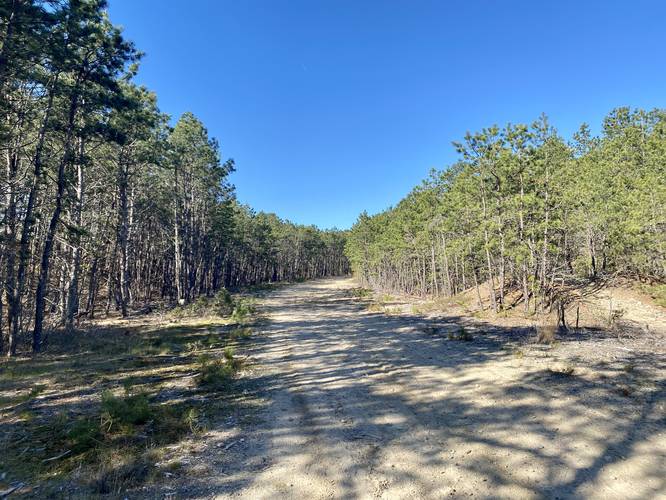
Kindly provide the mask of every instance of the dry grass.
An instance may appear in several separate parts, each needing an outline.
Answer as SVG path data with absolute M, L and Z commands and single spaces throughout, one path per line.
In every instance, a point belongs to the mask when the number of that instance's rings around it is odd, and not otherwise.
M 366 305 L 366 310 L 373 313 L 384 312 L 384 307 L 380 304 L 373 302 L 371 302 Z
M 118 494 L 151 482 L 162 473 L 157 465 L 164 446 L 173 445 L 207 427 L 234 403 L 235 397 L 235 377 L 242 363 L 235 355 L 234 346 L 240 346 L 251 334 L 252 307 L 244 306 L 237 314 L 240 325 L 233 327 L 223 318 L 188 318 L 184 315 L 178 320 L 161 325 L 158 317 L 145 317 L 140 321 L 122 321 L 71 334 L 57 333 L 50 336 L 45 352 L 36 357 L 22 357 L 0 362 L 0 444 L 0 472 L 6 473 L 0 489 L 19 482 L 27 484 L 21 491 L 46 496 L 53 494 L 63 485 L 74 485 L 82 495 Z
M 350 290 L 350 292 L 354 298 L 359 299 L 367 299 L 371 298 L 373 293 L 372 290 L 371 290 L 367 288 L 358 287 Z
M 551 344 L 555 341 L 558 331 L 558 327 L 556 324 L 548 323 L 542 324 L 537 324 L 536 329 L 537 336 L 536 341 L 543 344 Z
M 641 290 L 646 293 L 652 298 L 655 303 L 661 307 L 666 308 L 666 284 L 656 284 L 652 285 L 645 285 L 641 287 Z

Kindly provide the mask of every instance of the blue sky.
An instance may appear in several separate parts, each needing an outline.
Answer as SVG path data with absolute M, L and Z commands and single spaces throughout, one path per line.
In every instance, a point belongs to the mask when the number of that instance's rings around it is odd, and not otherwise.
M 615 106 L 666 107 L 666 1 L 579 1 L 261 0 L 109 0 L 111 21 L 125 27 L 125 33 L 145 54 L 138 81 L 157 93 L 161 109 L 175 117 L 188 110 L 197 115 L 220 142 L 223 156 L 235 158 L 238 171 L 231 176 L 240 201 L 299 223 L 349 228 L 363 209 L 373 213 L 395 204 L 434 168 L 442 168 L 457 159 L 450 142 L 492 123 L 529 122 L 545 111 L 561 133 L 568 137 L 584 120 L 596 131 L 603 116 Z

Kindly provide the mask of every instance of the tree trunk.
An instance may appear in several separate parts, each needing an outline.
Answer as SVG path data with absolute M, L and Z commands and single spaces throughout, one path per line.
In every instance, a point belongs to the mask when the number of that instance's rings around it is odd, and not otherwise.
M 118 193 L 119 197 L 118 204 L 118 246 L 120 250 L 120 303 L 121 313 L 123 317 L 127 317 L 128 313 L 128 307 L 130 300 L 130 284 L 129 261 L 129 219 L 128 196 L 128 174 L 127 167 L 121 164 L 118 169 Z
M 74 327 L 74 321 L 78 314 L 79 306 L 79 281 L 81 264 L 82 242 L 81 232 L 82 230 L 82 220 L 84 188 L 84 174 L 83 170 L 84 152 L 84 142 L 82 138 L 79 138 L 79 158 L 77 162 L 77 182 L 75 190 L 75 199 L 72 211 L 72 222 L 76 226 L 74 238 L 72 240 L 73 245 L 71 252 L 70 273 L 67 294 L 67 308 L 65 326 L 66 331 L 72 331 Z
M 180 227 L 180 219 L 179 214 L 180 210 L 178 180 L 178 169 L 176 165 L 174 168 L 174 238 L 173 242 L 174 246 L 175 268 L 175 276 L 177 296 L 177 302 L 180 304 L 184 304 L 185 300 L 183 292 L 182 267 L 183 266 L 181 250 Z
M 51 83 L 46 109 L 38 134 L 33 161 L 33 176 L 26 206 L 18 252 L 18 266 L 14 291 L 13 307 L 10 313 L 12 320 L 12 325 L 9 335 L 10 353 L 14 352 L 20 329 L 22 310 L 22 300 L 26 279 L 26 274 L 30 258 L 33 253 L 30 249 L 32 238 L 32 231 L 35 221 L 34 213 L 40 181 L 42 176 L 42 158 L 47 129 L 53 107 L 54 91 L 59 79 L 59 73 L 55 74 Z
M 43 333 L 44 310 L 48 283 L 51 254 L 53 249 L 57 228 L 63 207 L 63 199 L 66 188 L 66 168 L 72 157 L 72 141 L 74 126 L 78 105 L 78 81 L 70 100 L 70 105 L 64 150 L 63 155 L 58 167 L 57 188 L 55 200 L 55 205 L 47 231 L 41 259 L 40 271 L 38 281 L 35 298 L 35 318 L 32 343 L 33 352 L 40 352 Z

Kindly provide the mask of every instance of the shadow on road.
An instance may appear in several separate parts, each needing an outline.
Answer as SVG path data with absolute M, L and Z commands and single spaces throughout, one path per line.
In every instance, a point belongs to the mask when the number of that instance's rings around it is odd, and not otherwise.
M 330 280 L 303 284 L 277 292 L 263 307 L 272 320 L 253 347 L 260 369 L 248 383 L 249 389 L 268 402 L 261 421 L 249 429 L 245 446 L 226 462 L 223 475 L 212 485 L 210 477 L 200 483 L 202 489 L 251 497 L 307 494 L 348 498 L 372 496 L 401 497 L 431 497 L 452 496 L 569 498 L 576 497 L 621 498 L 655 498 L 666 494 L 666 441 L 664 413 L 666 386 L 663 380 L 642 379 L 639 370 L 627 374 L 626 365 L 602 365 L 603 376 L 590 376 L 590 365 L 582 373 L 553 370 L 547 354 L 527 361 L 507 346 L 507 339 L 524 337 L 525 332 L 495 327 L 460 317 L 443 318 L 443 334 L 431 336 L 420 328 L 424 321 L 417 317 L 396 317 L 364 312 L 345 287 Z M 666 360 L 655 354 L 636 352 L 625 357 L 635 367 L 648 366 L 663 373 Z M 473 341 L 447 340 L 446 327 L 475 326 Z

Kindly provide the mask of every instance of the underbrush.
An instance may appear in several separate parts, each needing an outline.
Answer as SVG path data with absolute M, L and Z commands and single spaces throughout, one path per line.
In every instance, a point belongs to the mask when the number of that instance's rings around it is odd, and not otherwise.
M 655 303 L 660 306 L 666 308 L 666 284 L 657 284 L 655 285 L 644 285 L 641 287 L 644 292 L 651 296 Z
M 84 413 L 62 410 L 44 420 L 40 419 L 36 411 L 30 411 L 30 417 L 23 415 L 12 431 L 13 442 L 5 444 L 6 455 L 0 462 L 4 472 L 34 484 L 43 481 L 55 481 L 71 476 L 92 494 L 116 494 L 155 478 L 158 473 L 154 457 L 159 455 L 162 446 L 176 442 L 187 435 L 197 432 L 200 428 L 197 409 L 185 404 L 159 404 L 143 392 L 118 395 L 109 390 L 103 390 L 99 402 L 88 407 Z
M 199 357 L 199 377 L 198 379 L 199 385 L 209 388 L 216 389 L 226 387 L 230 381 L 243 365 L 243 361 L 235 356 L 235 352 L 232 346 L 227 346 L 224 350 L 222 359 L 218 358 L 214 358 L 205 354 Z
M 237 300 L 234 307 L 230 317 L 231 321 L 240 325 L 248 324 L 255 314 L 257 309 L 253 300 L 249 298 L 242 298 Z
M 162 462 L 167 449 L 204 430 L 222 416 L 237 397 L 237 376 L 244 362 L 235 352 L 251 335 L 256 308 L 250 299 L 236 300 L 226 320 L 182 320 L 176 325 L 153 326 L 150 320 L 142 325 L 103 328 L 80 332 L 52 334 L 46 351 L 35 358 L 17 358 L 0 362 L 0 420 L 4 429 L 0 436 L 0 474 L 0 491 L 21 481 L 25 484 L 21 491 L 41 497 L 69 495 L 68 488 L 76 488 L 77 495 L 85 497 L 110 494 L 118 495 L 165 477 Z M 219 310 L 226 301 L 222 296 Z
M 371 290 L 367 288 L 357 287 L 359 288 L 355 288 L 351 289 L 351 293 L 353 298 L 360 299 L 367 299 L 372 297 L 372 290 Z
M 234 296 L 224 289 L 212 297 L 200 297 L 189 304 L 182 306 L 178 306 L 171 311 L 171 317 L 178 321 L 189 318 L 224 318 L 237 325 L 241 328 L 256 320 L 256 306 L 253 298 L 245 296 Z
M 216 317 L 226 317 L 232 314 L 236 302 L 232 294 L 225 289 L 221 289 L 212 297 L 201 296 L 190 303 L 185 305 L 176 307 L 172 310 L 171 315 L 176 318 L 181 318 L 193 316 Z

